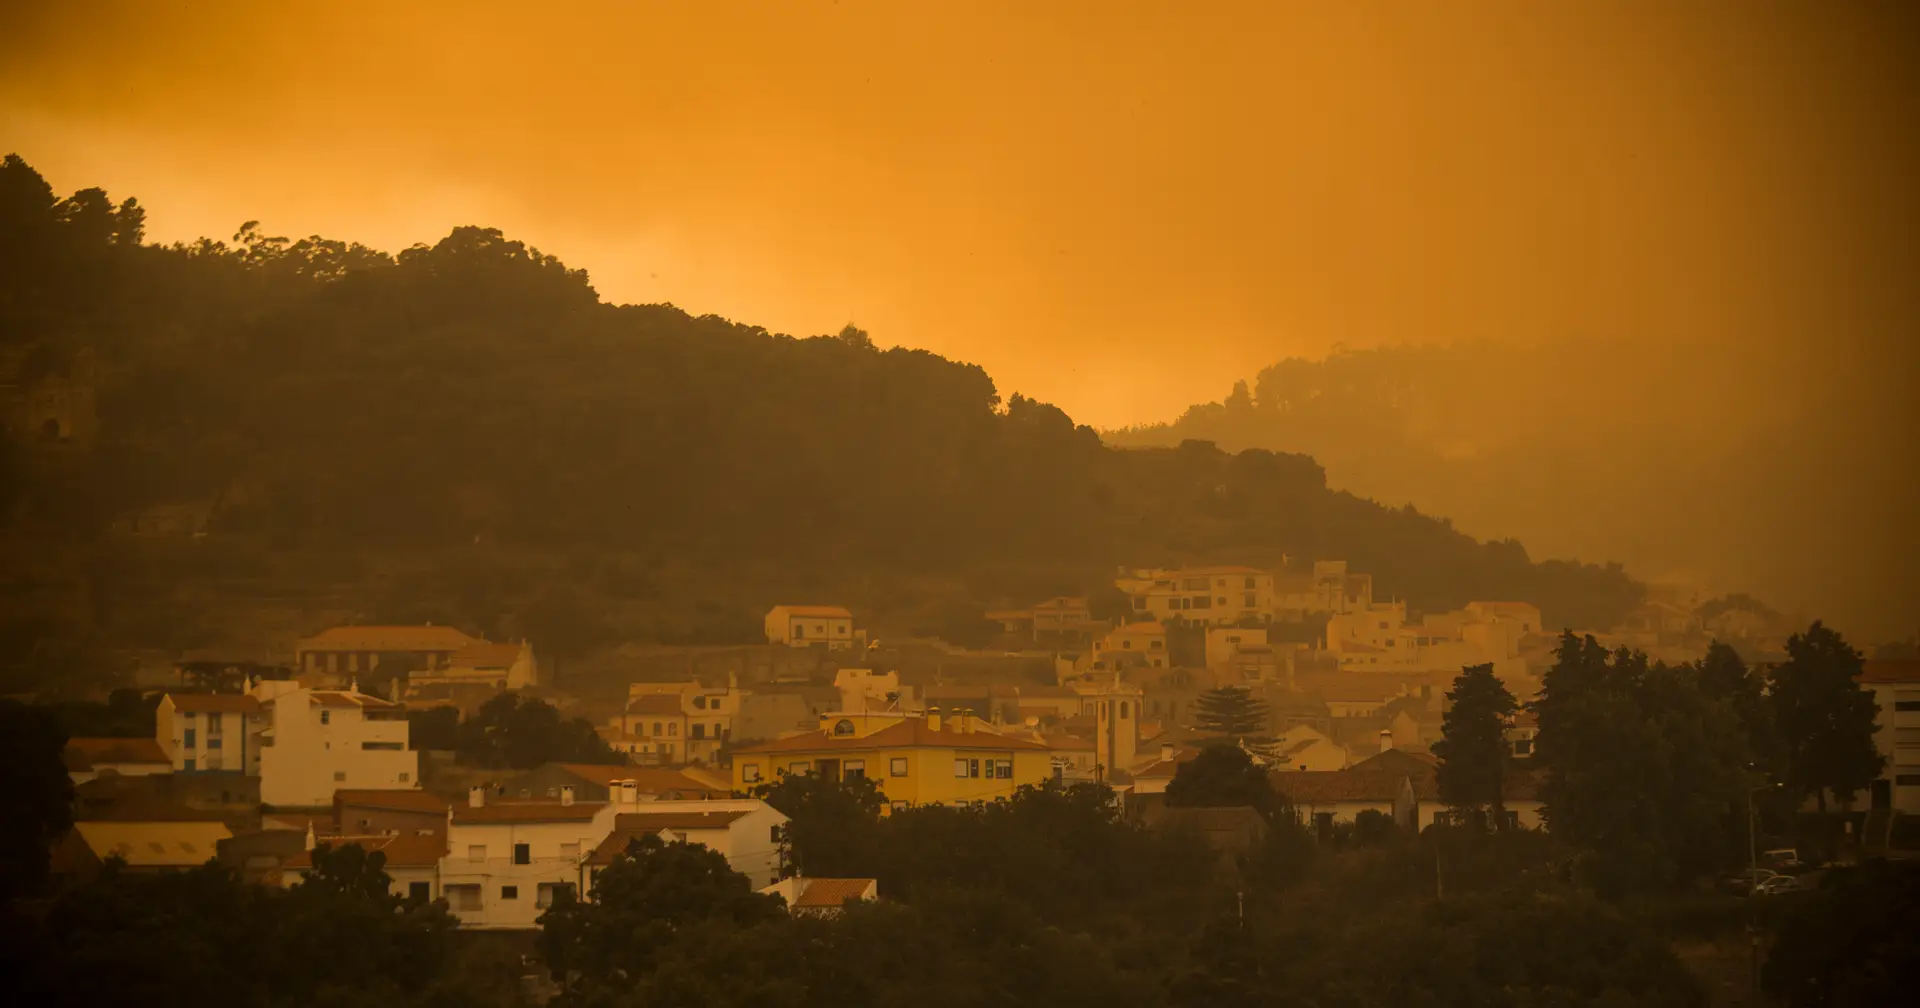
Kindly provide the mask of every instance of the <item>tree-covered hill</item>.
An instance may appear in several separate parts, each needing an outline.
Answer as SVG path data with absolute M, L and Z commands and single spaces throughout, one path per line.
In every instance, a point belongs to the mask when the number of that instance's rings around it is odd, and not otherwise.
M 1439 520 L 1332 491 L 1312 458 L 1254 450 L 1231 454 L 1199 441 L 1159 450 L 1115 450 L 1053 406 L 1016 395 L 1003 401 L 982 369 L 906 348 L 878 349 L 861 330 L 801 339 L 664 305 L 603 304 L 585 274 L 491 230 L 469 226 L 395 256 L 320 237 L 290 242 L 245 225 L 234 239 L 163 247 L 141 242 L 141 209 L 91 189 L 60 200 L 29 165 L 10 155 L 0 173 L 0 326 L 13 397 L 5 456 L 8 537 L 87 553 L 99 577 L 83 621 L 115 612 L 112 585 L 129 564 L 100 545 L 129 518 L 182 502 L 204 505 L 207 524 L 196 548 L 229 570 L 285 568 L 292 556 L 375 619 L 412 617 L 419 606 L 479 625 L 534 605 L 610 594 L 721 613 L 712 622 L 751 636 L 756 609 L 803 570 L 809 589 L 883 615 L 901 606 L 891 588 L 921 577 L 957 585 L 955 606 L 1026 593 L 1091 590 L 1116 565 L 1345 557 L 1415 606 L 1451 606 L 1479 596 L 1536 600 L 1556 625 L 1607 625 L 1636 599 L 1637 587 L 1618 568 L 1532 563 L 1517 542 L 1478 543 Z M 366 556 L 403 555 L 460 576 L 406 600 L 362 582 Z M 499 577 L 476 550 L 565 559 Z M 674 636 L 621 617 L 586 634 L 600 641 Z M 78 418 L 67 427 L 38 419 L 50 408 Z M 16 653 L 35 633 L 12 628 L 6 635 Z

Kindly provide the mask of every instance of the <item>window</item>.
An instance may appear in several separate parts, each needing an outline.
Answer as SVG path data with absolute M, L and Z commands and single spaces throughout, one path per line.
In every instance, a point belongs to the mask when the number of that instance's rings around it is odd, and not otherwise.
M 397 776 L 397 781 L 403 783 L 409 782 L 410 778 L 410 772 L 400 772 Z
M 998 779 L 1009 780 L 1013 779 L 1013 764 L 1011 759 L 994 761 L 995 772 L 994 776 Z
M 1125 701 L 1121 701 L 1119 708 L 1119 718 L 1124 719 L 1130 717 L 1130 704 Z
M 197 712 L 187 711 L 182 713 L 182 716 L 186 721 L 191 722 L 195 721 Z
M 908 774 L 908 759 L 901 757 L 891 758 L 889 765 L 889 774 L 893 777 L 906 777 Z
M 981 776 L 980 771 L 980 759 L 969 759 L 969 771 L 968 776 L 971 778 L 978 778 Z
M 328 710 L 323 709 L 320 713 L 320 725 L 329 725 L 331 712 Z
M 1900 786 L 1920 786 L 1920 774 L 1898 774 L 1895 779 L 1895 783 Z
M 770 840 L 775 843 L 779 843 L 782 839 L 781 830 L 781 826 L 775 825 L 770 828 Z
M 1122 649 L 1131 649 L 1132 641 L 1130 638 L 1123 638 L 1122 643 Z
M 1257 588 L 1257 583 L 1256 578 L 1249 576 L 1244 579 L 1244 588 L 1250 591 Z
M 218 735 L 222 733 L 223 718 L 217 714 L 209 714 L 207 721 L 207 734 L 210 736 Z
M 1227 597 L 1221 596 L 1215 599 L 1215 604 L 1223 608 L 1227 606 L 1228 602 Z
M 804 639 L 804 626 L 796 623 L 792 628 L 792 636 L 796 639 Z
M 1212 596 L 1208 595 L 1194 596 L 1190 600 L 1191 604 L 1190 608 L 1197 609 L 1210 609 L 1212 605 Z
M 1894 742 L 1897 747 L 1909 747 L 1920 746 L 1920 728 L 1896 728 L 1894 733 L 1895 737 Z
M 866 775 L 864 769 L 864 760 L 847 760 L 843 765 L 843 778 L 847 780 L 864 779 Z
M 333 775 L 334 782 L 343 782 L 347 780 L 347 775 L 345 771 L 335 771 Z
M 677 723 L 670 723 L 667 724 L 667 733 L 669 737 L 677 736 Z
M 418 903 L 423 903 L 431 900 L 431 883 L 424 881 L 415 881 L 408 884 L 408 900 Z
M 1244 595 L 1243 606 L 1247 608 L 1253 608 L 1258 604 L 1256 595 L 1252 593 Z
M 184 731 L 184 746 L 189 749 L 197 748 L 197 733 L 195 728 L 189 727 Z
M 707 698 L 702 695 L 697 695 L 692 698 L 692 705 L 695 709 L 704 710 L 707 706 Z
M 832 732 L 834 736 L 850 736 L 856 733 L 856 728 L 854 723 L 847 719 L 843 719 L 835 723 Z
M 191 757 L 186 757 L 183 762 L 183 770 L 187 772 L 192 772 L 196 770 L 196 760 Z
M 967 769 L 968 760 L 964 759 L 955 759 L 954 764 L 954 774 L 956 778 L 964 778 L 968 776 Z
M 658 722 L 654 722 L 652 726 L 652 730 L 651 734 L 654 736 L 659 736 L 663 734 L 662 724 Z
M 742 781 L 749 783 L 760 781 L 760 768 L 757 763 L 749 762 L 742 765 Z
M 1150 649 L 1158 650 L 1164 648 L 1164 641 L 1160 639 L 1154 639 L 1150 641 Z
M 558 845 L 560 858 L 575 860 L 579 859 L 581 843 L 577 841 L 572 842 L 564 842 Z
M 539 883 L 536 890 L 536 907 L 545 908 L 553 904 L 557 895 L 563 891 L 571 894 L 574 888 L 571 883 Z
M 1514 754 L 1520 756 L 1527 756 L 1531 754 L 1533 743 L 1531 739 L 1520 739 L 1515 741 L 1514 746 Z
M 486 849 L 485 845 L 470 845 L 468 848 L 468 858 L 470 862 L 483 862 L 486 858 Z
M 219 737 L 209 737 L 206 741 L 206 749 L 221 749 L 222 745 L 223 739 Z
M 482 908 L 481 887 L 476 884 L 448 885 L 445 890 L 451 910 L 471 912 L 478 911 Z
M 690 738 L 697 739 L 705 739 L 705 724 L 696 722 L 690 725 Z
M 1148 599 L 1143 596 L 1134 596 L 1132 600 L 1133 604 L 1133 609 L 1138 610 L 1146 610 L 1148 607 Z
M 514 843 L 513 848 L 513 863 L 519 865 L 526 865 L 531 863 L 530 843 Z
M 810 762 L 805 760 L 790 762 L 788 769 L 788 774 L 806 774 L 810 772 Z
M 1389 629 L 1389 624 L 1383 620 L 1378 623 L 1378 629 L 1385 630 Z
M 514 900 L 518 898 L 518 887 L 514 885 L 503 885 L 500 890 L 500 897 L 504 900 Z
M 402 750 L 404 746 L 398 741 L 366 741 L 361 744 L 362 750 L 396 751 Z

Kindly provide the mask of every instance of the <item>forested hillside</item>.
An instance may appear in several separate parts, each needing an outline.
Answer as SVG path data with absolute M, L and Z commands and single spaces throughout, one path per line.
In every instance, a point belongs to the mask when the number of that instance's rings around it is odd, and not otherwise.
M 763 606 L 801 591 L 900 621 L 1021 596 L 1096 589 L 1114 565 L 1345 557 L 1416 606 L 1451 606 L 1479 596 L 1536 600 L 1555 625 L 1607 625 L 1635 600 L 1638 588 L 1617 568 L 1531 562 L 1517 542 L 1478 543 L 1435 519 L 1333 491 L 1311 457 L 1255 450 L 1229 454 L 1201 442 L 1153 451 L 1115 450 L 1053 406 L 1016 396 L 1003 401 L 982 369 L 903 347 L 881 351 L 859 330 L 801 339 L 664 305 L 605 305 L 582 272 L 486 228 L 466 227 L 396 255 L 317 237 L 293 242 L 245 225 L 234 239 L 164 247 L 142 243 L 140 206 L 91 189 L 60 200 L 31 166 L 10 155 L 0 173 L 0 324 L 10 397 L 4 533 L 42 573 L 11 570 L 15 600 L 41 602 L 44 571 L 75 573 L 75 603 L 58 608 L 12 606 L 3 634 L 8 665 L 56 669 L 87 660 L 61 640 L 130 646 L 218 644 L 231 629 L 206 623 L 226 585 L 302 584 L 366 619 L 440 619 L 491 633 L 532 632 L 562 655 L 624 640 L 751 640 Z M 128 521 L 176 505 L 204 515 L 203 535 L 154 539 Z M 157 585 L 206 584 L 198 608 L 158 620 L 140 602 Z M 64 408 L 75 422 L 46 424 L 40 413 Z

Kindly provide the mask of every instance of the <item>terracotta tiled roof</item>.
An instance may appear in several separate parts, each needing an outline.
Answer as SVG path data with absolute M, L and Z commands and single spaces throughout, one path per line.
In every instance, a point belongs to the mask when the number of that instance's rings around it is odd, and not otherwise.
M 433 867 L 446 853 L 446 843 L 444 837 L 413 834 L 386 834 L 373 836 L 339 836 L 326 838 L 325 842 L 336 849 L 350 845 L 358 845 L 368 852 L 379 851 L 384 855 L 386 864 L 392 867 Z M 303 850 L 288 858 L 283 864 L 284 869 L 312 868 L 312 852 Z
M 1389 749 L 1355 762 L 1352 769 L 1367 771 L 1380 771 L 1412 777 L 1417 781 L 1434 777 L 1437 773 L 1438 759 L 1430 754 L 1401 749 Z
M 877 883 L 872 879 L 851 879 L 821 878 L 808 880 L 795 905 L 799 907 L 839 907 L 849 900 L 861 900 Z
M 838 606 L 802 605 L 782 605 L 774 608 L 785 610 L 788 615 L 806 618 L 851 618 L 851 612 L 845 608 Z
M 437 812 L 443 813 L 454 803 L 438 795 L 419 789 L 341 789 L 335 792 L 334 799 L 335 805 L 408 811 Z
M 475 641 L 473 637 L 449 626 L 345 626 L 332 628 L 296 642 L 297 651 L 414 652 L 455 651 Z
M 625 710 L 631 714 L 670 715 L 678 715 L 682 713 L 681 700 L 679 694 L 645 694 L 631 697 Z
M 506 822 L 559 822 L 592 820 L 605 804 L 598 802 L 577 802 L 567 805 L 556 801 L 515 801 L 502 799 L 490 801 L 483 806 L 457 805 L 453 808 L 453 824 L 472 824 Z
M 981 730 L 966 732 L 953 731 L 944 724 L 938 731 L 929 728 L 925 718 L 912 717 L 865 736 L 855 737 L 834 737 L 825 730 L 807 732 L 737 749 L 735 754 L 861 751 L 887 748 L 928 747 L 964 749 L 1047 751 L 1046 745 L 1033 740 Z
M 255 697 L 245 694 L 207 694 L 167 693 L 167 697 L 178 711 L 196 713 L 228 713 L 259 714 L 262 710 L 261 704 Z
M 67 769 L 71 771 L 87 771 L 100 764 L 129 763 L 172 764 L 156 739 L 100 738 L 69 738 L 63 754 Z
M 216 857 L 218 841 L 231 838 L 231 832 L 223 823 L 212 821 L 90 821 L 75 823 L 74 830 L 101 861 L 116 855 L 133 867 L 183 867 L 200 865 Z
M 557 764 L 559 768 L 584 781 L 602 786 L 610 786 L 616 780 L 634 780 L 640 794 L 659 794 L 673 792 L 715 793 L 716 789 L 677 770 L 627 765 Z
M 1920 682 L 1920 661 L 1912 660 L 1870 660 L 1865 662 L 1858 681 L 1869 683 L 1877 683 Z
M 712 812 L 683 811 L 659 813 L 634 813 L 617 815 L 613 829 L 588 857 L 588 864 L 598 866 L 610 865 L 615 857 L 625 852 L 631 842 L 642 837 L 656 835 L 664 831 L 690 831 L 725 829 L 738 819 L 750 814 L 750 810 L 725 810 Z

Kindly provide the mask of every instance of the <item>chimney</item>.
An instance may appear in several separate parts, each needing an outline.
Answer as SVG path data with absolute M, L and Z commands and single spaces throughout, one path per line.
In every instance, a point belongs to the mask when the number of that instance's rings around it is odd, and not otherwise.
M 939 731 L 941 728 L 941 710 L 938 706 L 928 707 L 927 718 L 927 727 L 933 731 Z
M 311 819 L 309 819 L 304 840 L 304 850 L 311 852 L 317 847 L 317 841 L 315 831 Z
M 574 788 L 571 786 L 562 786 L 560 789 L 560 804 L 563 806 L 570 806 L 574 804 Z
M 1160 759 L 1164 762 L 1170 762 L 1174 761 L 1176 752 L 1176 747 L 1171 744 L 1162 744 L 1160 748 Z
M 1391 729 L 1382 729 L 1380 733 L 1380 752 L 1391 751 L 1394 747 L 1393 738 Z
M 476 786 L 469 789 L 468 803 L 470 808 L 478 808 L 483 807 L 485 799 L 485 788 Z
M 618 807 L 627 808 L 637 806 L 639 800 L 637 782 L 632 779 L 625 779 L 612 782 L 612 795 Z

